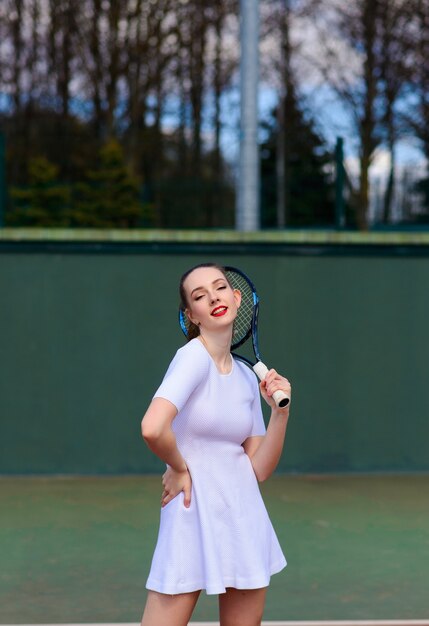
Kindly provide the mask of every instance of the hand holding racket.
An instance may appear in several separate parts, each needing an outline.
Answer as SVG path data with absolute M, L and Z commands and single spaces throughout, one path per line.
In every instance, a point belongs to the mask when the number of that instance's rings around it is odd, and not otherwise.
M 231 348 L 234 350 L 243 344 L 251 335 L 254 354 L 256 359 L 255 363 L 244 357 L 233 352 L 232 355 L 236 358 L 242 361 L 251 367 L 262 382 L 268 373 L 268 369 L 260 358 L 258 338 L 258 325 L 259 299 L 254 286 L 250 279 L 239 269 L 226 265 L 225 269 L 226 275 L 233 289 L 238 289 L 241 293 L 241 304 L 234 322 L 232 341 Z M 281 408 L 287 407 L 290 401 L 290 397 L 282 390 L 273 392 L 272 396 L 277 406 Z M 180 308 L 179 315 L 179 322 L 184 333 L 187 337 L 189 328 L 189 321 L 184 311 Z

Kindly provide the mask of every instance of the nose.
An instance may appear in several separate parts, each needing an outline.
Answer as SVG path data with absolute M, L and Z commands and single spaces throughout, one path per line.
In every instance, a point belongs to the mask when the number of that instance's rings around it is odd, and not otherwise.
M 213 293 L 212 295 L 211 293 L 210 301 L 212 304 L 220 299 L 218 298 L 217 294 Z

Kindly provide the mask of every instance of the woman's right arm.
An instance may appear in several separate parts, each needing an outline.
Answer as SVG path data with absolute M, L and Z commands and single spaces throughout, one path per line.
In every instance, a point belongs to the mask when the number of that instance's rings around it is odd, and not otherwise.
M 149 448 L 162 460 L 177 472 L 182 472 L 187 470 L 186 464 L 177 447 L 176 439 L 171 427 L 173 420 L 177 413 L 176 407 L 169 401 L 160 397 L 156 397 L 152 401 L 142 420 L 142 435 Z
M 164 489 L 160 503 L 163 507 L 181 492 L 184 491 L 184 507 L 190 507 L 192 481 L 185 461 L 178 449 L 175 436 L 171 426 L 177 412 L 176 406 L 164 398 L 156 397 L 152 401 L 142 421 L 142 435 L 149 448 L 162 460 L 169 466 L 163 477 L 163 483 Z

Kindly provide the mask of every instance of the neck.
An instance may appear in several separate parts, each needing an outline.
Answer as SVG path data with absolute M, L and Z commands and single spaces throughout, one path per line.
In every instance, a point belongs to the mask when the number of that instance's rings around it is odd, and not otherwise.
M 229 372 L 231 367 L 231 360 L 230 353 L 231 347 L 232 329 L 226 329 L 225 332 L 217 332 L 213 334 L 203 331 L 198 338 L 203 344 L 214 361 L 218 369 L 222 372 Z

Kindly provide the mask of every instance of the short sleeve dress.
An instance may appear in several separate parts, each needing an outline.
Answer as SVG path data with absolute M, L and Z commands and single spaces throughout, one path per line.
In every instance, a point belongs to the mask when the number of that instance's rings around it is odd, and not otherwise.
M 241 362 L 234 360 L 230 374 L 221 374 L 201 341 L 196 338 L 178 350 L 155 396 L 167 399 L 179 410 L 172 424 L 178 447 L 188 466 L 192 480 L 191 506 L 185 509 L 182 493 L 162 508 L 158 538 L 146 587 L 164 594 L 178 594 L 204 589 L 207 594 L 222 594 L 228 586 L 240 589 L 254 589 L 268 586 L 271 575 L 284 569 L 286 562 L 265 507 L 251 462 L 241 445 L 247 438 L 265 433 L 258 386 L 256 378 L 249 368 Z

